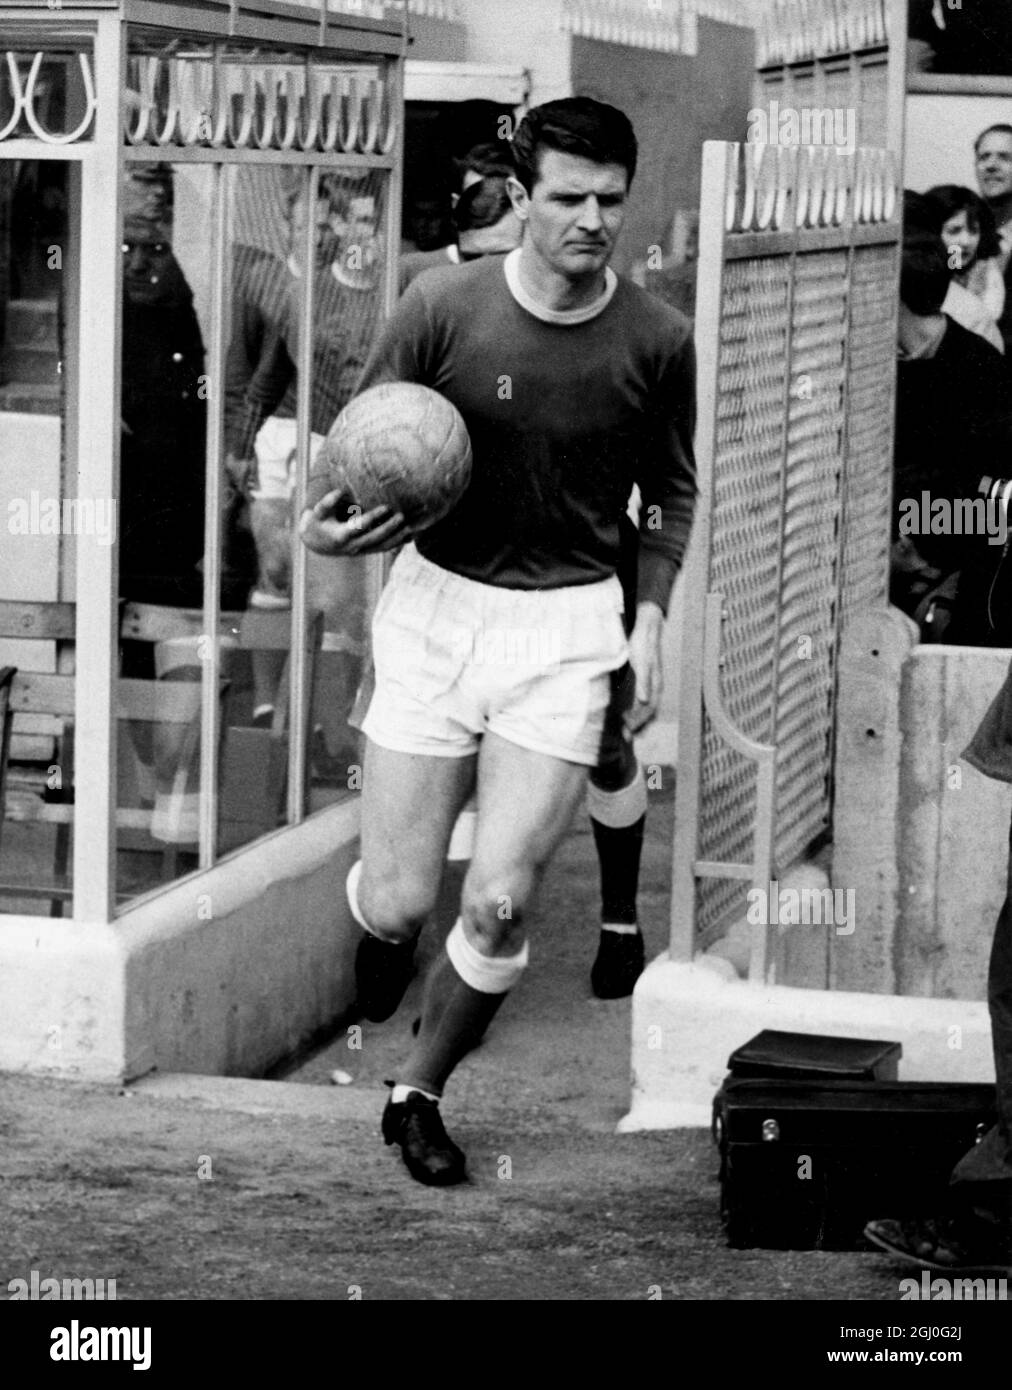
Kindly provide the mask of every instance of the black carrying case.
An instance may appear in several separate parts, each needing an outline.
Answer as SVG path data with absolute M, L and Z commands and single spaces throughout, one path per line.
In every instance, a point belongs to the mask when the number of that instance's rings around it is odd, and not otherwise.
M 713 1134 L 720 1151 L 721 1212 L 730 1246 L 740 1248 L 849 1250 L 868 1248 L 861 1231 L 871 1218 L 933 1215 L 944 1197 L 952 1167 L 995 1121 L 995 1094 L 993 1084 L 838 1080 L 731 1079 L 726 1080 L 714 1100 Z
M 783 1079 L 813 1079 L 896 1080 L 903 1046 L 899 1042 L 764 1030 L 732 1053 L 728 1060 L 728 1067 L 733 1077 L 777 1077 Z

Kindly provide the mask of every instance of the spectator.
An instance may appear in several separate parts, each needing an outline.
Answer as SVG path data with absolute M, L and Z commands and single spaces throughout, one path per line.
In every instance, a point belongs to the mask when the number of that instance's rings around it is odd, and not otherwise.
M 1001 262 L 1001 248 L 993 216 L 987 204 L 969 189 L 953 185 L 941 185 L 930 189 L 926 197 L 937 211 L 939 231 L 948 253 L 952 279 L 942 310 L 963 327 L 979 334 L 1003 353 L 1004 344 L 998 325 L 1004 311 L 1005 291 Z
M 908 194 L 907 234 L 903 249 L 900 295 L 895 455 L 894 540 L 890 594 L 892 601 L 916 618 L 926 639 L 979 645 L 1004 645 L 1012 638 L 1007 605 L 996 601 L 996 586 L 1002 579 L 1002 552 L 985 536 L 960 534 L 953 523 L 956 500 L 980 498 L 982 477 L 998 478 L 1007 472 L 1012 449 L 1012 417 L 1007 407 L 1004 365 L 996 350 L 941 311 L 950 280 L 947 259 L 941 239 L 918 228 L 933 215 L 922 199 Z M 932 503 L 941 502 L 950 524 L 924 525 L 923 495 Z
M 993 215 L 1000 247 L 999 262 L 1005 285 L 1005 302 L 999 325 L 1007 356 L 1012 335 L 1012 287 L 1010 280 L 1010 261 L 1012 257 L 1012 125 L 998 124 L 985 129 L 978 137 L 974 147 L 978 185 L 982 197 Z
M 205 363 L 204 348 L 190 288 L 171 249 L 173 192 L 171 171 L 165 166 L 135 166 L 124 187 L 122 404 L 121 474 L 119 524 L 121 595 L 134 601 L 198 609 L 203 602 L 201 564 L 204 551 L 204 507 L 206 395 L 200 388 Z

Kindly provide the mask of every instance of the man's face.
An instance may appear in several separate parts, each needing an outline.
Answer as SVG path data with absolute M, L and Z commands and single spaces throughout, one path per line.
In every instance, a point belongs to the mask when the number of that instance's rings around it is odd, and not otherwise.
M 371 194 L 351 198 L 347 218 L 341 239 L 341 257 L 346 269 L 363 271 L 372 269 L 378 260 L 380 245 L 378 233 L 378 212 L 375 199 Z
M 322 197 L 316 201 L 313 216 L 316 231 L 315 246 L 315 261 L 317 269 L 325 269 L 336 259 L 339 251 L 341 232 L 344 224 L 328 198 Z M 307 202 L 300 197 L 292 206 L 290 221 L 290 252 L 297 265 L 302 263 L 306 224 Z
M 128 218 L 124 222 L 123 257 L 124 289 L 127 297 L 131 302 L 141 304 L 156 304 L 172 292 L 177 273 L 177 268 L 170 243 L 164 229 L 148 220 Z
M 599 274 L 609 262 L 624 221 L 628 184 L 625 168 L 617 164 L 599 164 L 583 157 L 543 148 L 539 154 L 539 173 L 529 196 L 514 179 L 509 185 L 516 210 L 527 219 L 527 233 L 533 248 L 547 265 L 567 279 L 578 280 Z
M 980 142 L 976 156 L 976 172 L 981 195 L 988 203 L 1012 197 L 1012 136 L 998 132 L 989 132 Z

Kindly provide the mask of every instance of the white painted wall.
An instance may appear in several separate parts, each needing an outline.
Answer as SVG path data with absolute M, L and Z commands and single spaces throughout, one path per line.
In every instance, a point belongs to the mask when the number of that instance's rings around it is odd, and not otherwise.
M 4 916 L 0 942 L 0 1070 L 116 1083 L 157 1069 L 222 1075 L 257 1075 L 349 1007 L 354 992 L 352 962 L 356 940 L 342 887 L 357 844 L 357 798 L 323 812 L 240 853 L 206 873 L 181 881 L 131 909 L 110 926 L 19 916 Z
M 514 64 L 531 69 L 532 84 L 529 105 L 534 105 L 571 95 L 570 72 L 571 37 L 560 30 L 562 0 L 512 0 L 507 4 L 490 4 L 488 0 L 459 0 L 460 11 L 467 28 L 467 61 L 477 63 Z
M 977 190 L 972 146 L 977 135 L 988 126 L 997 123 L 1012 124 L 1012 98 L 913 94 L 907 97 L 903 186 L 919 192 L 942 183 L 953 183 Z

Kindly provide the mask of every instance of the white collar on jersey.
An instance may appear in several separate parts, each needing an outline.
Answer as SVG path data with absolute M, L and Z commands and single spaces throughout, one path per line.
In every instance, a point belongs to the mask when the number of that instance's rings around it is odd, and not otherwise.
M 535 317 L 547 323 L 568 326 L 580 324 L 596 317 L 605 309 L 613 297 L 618 281 L 617 276 L 610 266 L 605 268 L 605 287 L 600 297 L 588 305 L 569 310 L 552 310 L 544 307 L 531 297 L 520 284 L 519 271 L 520 247 L 506 254 L 503 266 L 506 281 L 511 294 L 520 306 Z
M 359 282 L 348 278 L 341 272 L 338 262 L 333 260 L 329 267 L 330 273 L 336 282 L 346 287 L 358 290 L 375 288 L 375 284 Z M 292 254 L 287 257 L 287 267 L 291 275 L 297 279 L 301 278 L 301 267 Z

